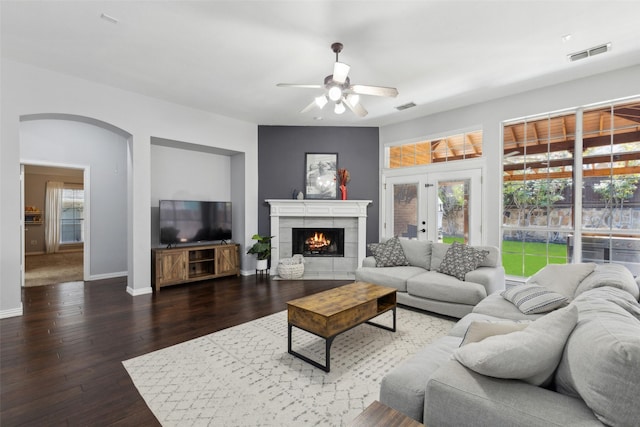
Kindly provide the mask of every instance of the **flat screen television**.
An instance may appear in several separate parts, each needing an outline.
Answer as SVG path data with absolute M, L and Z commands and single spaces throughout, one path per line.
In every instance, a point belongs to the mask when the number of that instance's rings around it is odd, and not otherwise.
M 181 243 L 209 242 L 230 240 L 232 236 L 232 209 L 231 202 L 205 201 L 161 200 L 159 206 L 160 244 L 174 245 Z

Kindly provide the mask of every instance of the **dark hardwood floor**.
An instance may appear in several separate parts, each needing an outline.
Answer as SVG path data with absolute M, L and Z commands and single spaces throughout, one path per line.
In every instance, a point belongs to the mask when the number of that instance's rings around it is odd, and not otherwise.
M 75 282 L 23 289 L 24 316 L 0 320 L 0 425 L 4 427 L 25 425 L 42 426 L 87 425 L 153 426 L 159 424 L 138 393 L 121 362 L 128 359 L 286 309 L 286 301 L 342 285 L 348 281 L 273 281 L 265 277 L 228 278 L 164 288 L 158 293 L 133 297 L 126 293 L 125 278 L 90 282 Z

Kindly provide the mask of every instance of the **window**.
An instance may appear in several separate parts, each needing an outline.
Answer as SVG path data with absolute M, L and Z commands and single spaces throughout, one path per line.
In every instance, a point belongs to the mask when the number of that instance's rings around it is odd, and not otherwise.
M 635 274 L 640 274 L 640 166 L 640 101 L 635 101 L 564 113 L 526 118 L 503 125 L 503 264 L 508 275 L 528 277 L 549 263 L 565 263 L 573 261 L 618 262 L 625 264 Z M 581 124 L 582 133 L 577 129 L 576 123 Z
M 481 157 L 482 155 L 482 130 L 473 131 L 415 143 L 410 143 L 389 147 L 387 154 L 387 164 L 389 168 L 398 168 L 422 165 Z
M 60 223 L 60 244 L 80 243 L 84 241 L 83 227 L 84 215 L 84 189 L 80 186 L 74 186 L 70 184 L 65 184 L 62 197 L 62 209 Z

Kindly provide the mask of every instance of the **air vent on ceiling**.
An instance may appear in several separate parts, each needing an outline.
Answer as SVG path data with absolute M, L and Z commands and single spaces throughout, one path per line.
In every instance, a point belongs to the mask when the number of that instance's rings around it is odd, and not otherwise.
M 400 111 L 415 107 L 417 105 L 413 102 L 409 102 L 409 103 L 399 106 L 395 107 L 398 111 Z
M 602 45 L 590 48 L 586 50 L 570 54 L 566 57 L 572 62 L 583 59 L 600 54 L 607 52 L 611 49 L 611 43 L 607 43 Z

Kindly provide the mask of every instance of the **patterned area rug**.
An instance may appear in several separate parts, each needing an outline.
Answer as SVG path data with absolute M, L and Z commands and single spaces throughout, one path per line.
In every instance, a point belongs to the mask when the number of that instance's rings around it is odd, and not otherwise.
M 433 340 L 446 334 L 453 325 L 452 321 L 398 307 L 397 314 L 397 329 L 395 333 L 364 324 L 340 335 L 334 340 L 331 350 L 331 372 L 326 373 L 287 353 L 287 316 L 285 311 L 122 362 L 135 385 L 154 414 L 163 426 L 185 426 L 194 425 L 227 426 L 339 426 L 348 424 L 371 403 L 379 397 L 380 381 L 386 373 Z M 295 327 L 293 333 L 293 349 L 324 364 L 324 341 Z M 391 327 L 392 316 L 389 311 L 374 320 Z

